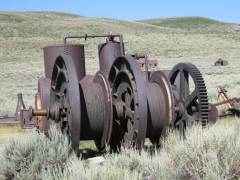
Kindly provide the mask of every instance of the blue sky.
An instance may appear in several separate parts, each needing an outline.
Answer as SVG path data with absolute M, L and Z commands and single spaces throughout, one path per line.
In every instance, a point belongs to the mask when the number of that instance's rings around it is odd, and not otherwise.
M 240 23 L 240 0 L 114 0 L 55 0 L 0 0 L 0 11 L 56 11 L 72 13 L 81 15 L 85 16 L 113 18 L 129 20 L 133 20 L 155 18 L 160 17 L 183 16 L 201 16 L 213 18 L 217 20 L 228 22 L 233 22 Z

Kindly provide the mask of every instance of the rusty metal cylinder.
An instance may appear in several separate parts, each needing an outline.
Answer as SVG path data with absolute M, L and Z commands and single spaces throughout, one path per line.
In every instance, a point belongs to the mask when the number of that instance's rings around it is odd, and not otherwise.
M 166 125 L 166 117 L 168 112 L 167 111 L 166 103 L 164 97 L 164 95 L 160 87 L 157 83 L 148 83 L 147 97 L 148 103 L 148 107 L 149 111 L 148 120 L 147 137 L 156 137 L 160 136 L 163 129 Z
M 80 85 L 81 105 L 82 118 L 81 131 L 81 140 L 101 139 L 104 130 L 105 110 L 105 102 L 103 89 L 99 83 L 94 83 L 93 80 L 93 76 L 87 75 L 85 78 L 80 81 Z
M 55 61 L 60 54 L 64 54 L 69 55 L 71 56 L 75 64 L 77 70 L 78 78 L 79 80 L 83 78 L 86 74 L 85 66 L 85 62 L 84 45 L 68 44 L 64 45 L 57 45 L 45 47 L 43 50 L 44 52 L 44 58 L 45 74 L 46 78 L 47 78 L 51 79 L 52 75 L 52 72 Z
M 98 46 L 99 60 L 100 70 L 107 78 L 109 73 L 109 72 L 113 63 L 116 58 L 123 55 L 121 52 L 121 46 L 119 42 L 106 42 L 108 43 L 99 44 Z

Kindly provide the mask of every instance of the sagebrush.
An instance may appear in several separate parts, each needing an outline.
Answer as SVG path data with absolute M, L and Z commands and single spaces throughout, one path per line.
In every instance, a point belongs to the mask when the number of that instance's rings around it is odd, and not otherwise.
M 51 129 L 50 138 L 46 138 L 44 135 L 35 133 L 27 136 L 11 140 L 6 144 L 2 145 L 1 152 L 0 177 L 3 179 L 70 179 L 74 180 L 77 179 L 137 179 L 187 179 L 191 180 L 202 179 L 236 179 L 240 178 L 240 125 L 237 118 L 227 123 L 222 123 L 203 129 L 197 126 L 192 128 L 187 131 L 187 140 L 181 141 L 177 132 L 169 132 L 168 136 L 163 142 L 163 147 L 151 153 L 147 151 L 140 152 L 132 149 L 122 149 L 121 153 L 117 154 L 113 153 L 104 153 L 105 161 L 99 164 L 86 164 L 86 162 L 72 153 L 66 137 L 60 133 L 54 128 Z

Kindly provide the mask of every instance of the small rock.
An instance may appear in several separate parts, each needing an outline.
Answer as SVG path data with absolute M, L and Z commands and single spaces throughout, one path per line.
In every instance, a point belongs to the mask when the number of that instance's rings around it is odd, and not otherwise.
M 89 159 L 85 160 L 85 164 L 87 167 L 92 164 L 102 164 L 105 160 L 106 159 L 102 156 L 97 156 L 99 157 L 87 158 Z
M 228 61 L 227 61 L 223 59 L 219 58 L 214 64 L 214 66 L 227 66 L 228 65 Z

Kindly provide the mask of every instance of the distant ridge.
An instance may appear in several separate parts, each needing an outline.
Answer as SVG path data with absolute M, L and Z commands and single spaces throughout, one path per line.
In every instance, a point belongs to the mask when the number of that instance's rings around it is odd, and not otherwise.
M 31 15 L 36 14 L 49 14 L 58 15 L 74 17 L 83 17 L 83 16 L 76 14 L 64 12 L 52 11 L 0 11 L 0 14 L 33 14 Z
M 183 29 L 190 28 L 197 28 L 206 27 L 212 25 L 223 24 L 225 23 L 216 20 L 204 17 L 201 17 L 194 16 L 190 17 L 178 17 L 162 18 L 158 18 L 143 20 L 138 21 L 141 22 L 158 26 L 162 27 L 175 28 L 179 28 Z

